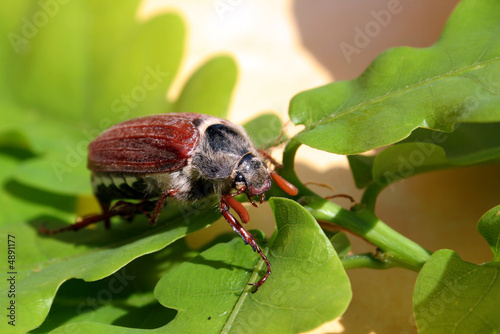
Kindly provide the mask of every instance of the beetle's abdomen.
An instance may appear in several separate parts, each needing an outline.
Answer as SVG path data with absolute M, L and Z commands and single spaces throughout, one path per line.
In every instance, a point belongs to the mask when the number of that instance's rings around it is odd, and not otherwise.
M 145 199 L 159 196 L 161 192 L 157 185 L 141 175 L 126 173 L 99 173 L 93 172 L 91 181 L 94 193 L 100 200 L 110 201 L 116 199 Z

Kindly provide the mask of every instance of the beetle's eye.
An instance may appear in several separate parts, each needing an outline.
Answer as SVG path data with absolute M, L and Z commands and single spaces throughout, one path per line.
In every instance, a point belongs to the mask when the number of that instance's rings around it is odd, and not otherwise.
M 245 178 L 244 177 L 241 173 L 237 173 L 235 177 L 235 178 L 234 182 L 237 183 L 243 183 L 245 182 Z

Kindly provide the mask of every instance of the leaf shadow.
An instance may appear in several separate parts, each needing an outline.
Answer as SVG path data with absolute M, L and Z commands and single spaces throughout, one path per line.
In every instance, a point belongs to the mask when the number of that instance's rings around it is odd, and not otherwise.
M 169 323 L 177 314 L 176 310 L 164 307 L 155 300 L 141 306 L 131 305 L 129 300 L 134 298 L 134 294 L 143 293 L 143 287 L 136 283 L 126 286 L 120 291 L 115 290 L 114 275 L 92 283 L 74 279 L 64 283 L 59 290 L 49 313 L 42 326 L 31 332 L 34 333 L 46 333 L 70 322 L 77 326 L 78 322 L 86 322 L 91 321 L 102 322 L 98 320 L 103 317 L 112 317 L 117 313 L 122 314 L 113 319 L 109 319 L 109 323 L 116 326 L 141 329 L 153 329 L 162 327 Z M 145 294 L 142 299 L 153 299 Z
M 156 302 L 151 303 L 140 307 L 135 307 L 120 305 L 118 307 L 123 310 L 127 311 L 127 313 L 116 319 L 112 323 L 112 325 L 129 328 L 146 329 L 154 329 L 163 327 L 173 320 L 177 314 L 177 310 L 163 307 L 162 305 Z M 137 318 L 142 318 L 140 322 Z
M 10 195 L 20 200 L 29 202 L 41 206 L 52 207 L 60 211 L 70 213 L 74 211 L 75 203 L 75 197 L 57 194 L 30 187 L 14 180 L 8 180 L 4 185 L 4 190 Z
M 46 333 L 53 329 L 71 322 L 89 321 L 104 322 L 118 326 L 149 329 L 159 328 L 169 323 L 178 314 L 176 310 L 164 307 L 155 298 L 153 292 L 158 282 L 167 272 L 181 263 L 188 261 L 198 254 L 187 246 L 184 239 L 180 239 L 159 251 L 139 257 L 109 276 L 96 281 L 89 282 L 79 279 L 71 279 L 63 283 L 57 292 L 52 306 L 48 316 L 40 328 L 32 333 Z M 102 319 L 107 317 L 107 321 Z
M 219 270 L 217 269 L 238 270 L 249 271 L 253 270 L 253 267 L 251 268 L 233 264 L 225 262 L 226 261 L 217 260 L 213 260 L 203 257 L 203 255 L 199 255 L 190 260 L 191 263 L 204 266 L 208 266 L 214 269 Z
M 82 245 L 111 248 L 118 247 L 155 234 L 163 234 L 181 227 L 186 227 L 186 235 L 194 232 L 216 220 L 219 217 L 213 213 L 203 213 L 201 212 L 187 220 L 175 210 L 162 214 L 156 225 L 151 226 L 144 215 L 137 215 L 131 222 L 120 218 L 112 219 L 111 225 L 110 229 L 106 229 L 103 223 L 99 222 L 89 227 L 76 231 L 65 231 L 60 233 L 49 235 L 39 232 L 42 226 L 51 229 L 69 225 L 68 223 L 53 216 L 45 215 L 41 215 L 29 221 L 28 224 L 39 234 L 40 238 L 47 239 L 55 239 L 69 244 Z M 48 225 L 49 221 L 58 223 Z

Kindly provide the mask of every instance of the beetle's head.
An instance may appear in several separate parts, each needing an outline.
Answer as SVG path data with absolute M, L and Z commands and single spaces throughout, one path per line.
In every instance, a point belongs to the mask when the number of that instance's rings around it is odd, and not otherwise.
M 250 153 L 248 153 L 243 156 L 235 167 L 232 174 L 233 182 L 233 187 L 240 191 L 244 191 L 249 196 L 260 195 L 269 189 L 271 185 L 271 179 L 268 167 L 261 160 Z

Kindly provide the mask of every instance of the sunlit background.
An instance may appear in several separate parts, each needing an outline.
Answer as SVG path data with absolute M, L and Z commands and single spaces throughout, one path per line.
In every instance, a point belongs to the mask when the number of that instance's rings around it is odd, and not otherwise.
M 324 0 L 313 1 L 265 0 L 248 1 L 240 0 L 187 1 L 151 0 L 144 3 L 140 15 L 145 18 L 159 11 L 175 11 L 184 17 L 188 28 L 186 52 L 181 73 L 174 85 L 174 94 L 197 65 L 214 54 L 229 53 L 237 60 L 240 72 L 237 86 L 230 109 L 230 120 L 242 122 L 264 111 L 274 111 L 287 120 L 288 102 L 297 92 L 334 81 L 353 79 L 360 75 L 373 59 L 387 48 L 399 46 L 427 47 L 436 42 L 449 15 L 458 1 L 402 0 L 398 1 Z M 485 181 L 497 174 L 494 167 L 474 167 L 420 175 L 391 186 L 380 197 L 376 213 L 392 227 L 429 249 L 452 248 L 467 261 L 478 263 L 490 259 L 490 251 L 477 232 L 476 223 L 482 214 L 496 203 L 492 200 L 499 184 Z M 412 316 L 412 292 L 417 273 L 401 269 L 381 271 L 359 269 L 348 272 L 353 288 L 353 299 L 343 318 L 316 329 L 313 333 L 417 333 Z M 298 172 L 302 180 L 320 182 L 333 187 L 333 193 L 347 193 L 359 199 L 361 193 L 355 187 L 345 158 L 302 147 L 298 155 Z M 249 207 L 251 218 L 249 228 L 259 228 L 271 235 L 274 223 L 270 209 L 265 204 L 257 209 Z M 199 245 L 222 231 L 231 231 L 226 222 L 220 220 L 209 228 L 188 236 L 192 245 Z M 356 237 L 351 237 L 355 252 L 373 251 L 373 247 Z M 333 194 L 331 189 L 312 186 L 317 192 L 326 196 Z M 349 207 L 347 200 L 334 200 L 344 206 Z M 288 126 L 287 130 L 293 132 L 301 129 Z
M 359 76 L 376 56 L 388 48 L 400 46 L 428 47 L 437 41 L 448 17 L 459 0 L 438 1 L 424 0 L 318 0 L 314 1 L 282 0 L 269 1 L 261 0 L 149 0 L 143 2 L 137 13 L 138 20 L 147 20 L 159 13 L 174 12 L 182 17 L 187 30 L 184 53 L 180 69 L 167 96 L 174 101 L 187 80 L 198 67 L 214 56 L 224 54 L 232 56 L 238 64 L 238 81 L 230 104 L 229 119 L 236 123 L 243 123 L 264 112 L 275 112 L 286 122 L 285 130 L 290 136 L 302 129 L 288 122 L 288 104 L 291 98 L 299 92 L 335 81 L 350 80 Z M 453 249 L 466 261 L 477 263 L 488 261 L 492 253 L 475 227 L 482 214 L 495 205 L 500 184 L 497 166 L 475 166 L 459 169 L 433 172 L 406 179 L 388 187 L 378 198 L 376 214 L 394 229 L 432 251 L 445 248 Z M 359 269 L 348 271 L 353 291 L 353 299 L 347 311 L 342 317 L 310 333 L 416 333 L 412 307 L 412 294 L 417 274 L 408 270 L 398 269 L 382 270 Z M 345 157 L 302 147 L 297 156 L 297 171 L 301 181 L 319 183 L 325 186 L 309 185 L 313 190 L 322 195 L 348 194 L 359 200 L 362 192 L 356 188 Z M 275 224 L 269 205 L 265 203 L 258 208 L 247 206 L 251 219 L 247 229 L 260 229 L 271 237 Z M 212 226 L 187 236 L 190 246 L 199 247 L 214 239 L 217 234 L 233 231 L 225 220 L 221 219 Z M 374 252 L 374 246 L 350 234 L 353 252 Z M 347 208 L 351 205 L 346 199 L 338 198 L 335 202 Z M 273 156 L 280 158 L 278 147 Z M 57 100 L 60 92 L 53 92 Z M 162 110 L 151 110 L 156 114 Z

